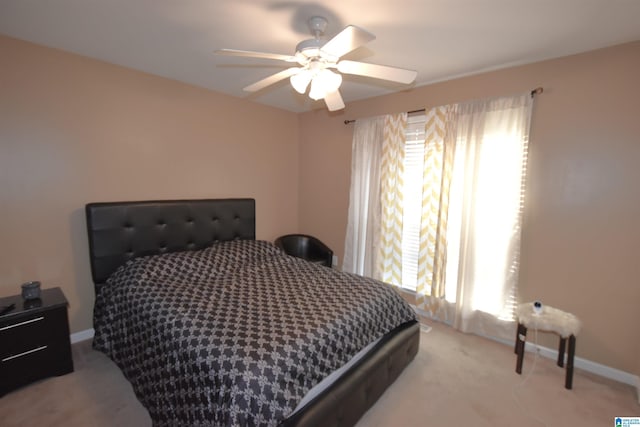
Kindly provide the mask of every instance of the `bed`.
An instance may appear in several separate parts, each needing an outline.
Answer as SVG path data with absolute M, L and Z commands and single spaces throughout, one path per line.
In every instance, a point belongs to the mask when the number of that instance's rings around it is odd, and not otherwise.
M 158 201 L 90 203 L 86 207 L 91 269 L 96 293 L 94 312 L 94 347 L 108 355 L 120 367 L 156 425 L 228 425 L 351 426 L 358 421 L 417 354 L 420 329 L 412 310 L 387 286 L 373 280 L 344 273 L 289 256 L 273 244 L 255 239 L 255 201 L 251 199 L 211 199 Z M 355 310 L 350 304 L 363 306 Z

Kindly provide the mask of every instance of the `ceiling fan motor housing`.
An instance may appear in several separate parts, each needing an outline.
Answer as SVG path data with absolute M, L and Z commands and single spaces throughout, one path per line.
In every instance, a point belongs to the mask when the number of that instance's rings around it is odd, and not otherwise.
M 338 58 L 329 58 L 327 54 L 322 52 L 321 49 L 327 41 L 321 38 L 325 31 L 327 26 L 327 21 L 324 17 L 314 16 L 307 21 L 311 32 L 314 36 L 314 38 L 305 40 L 297 44 L 295 56 L 302 60 L 301 65 L 306 65 L 310 59 L 322 60 L 329 62 L 336 62 Z
M 296 49 L 296 53 L 301 53 L 305 57 L 311 59 L 319 56 L 320 48 L 324 45 L 325 41 L 318 39 L 309 39 L 301 42 L 297 44 Z

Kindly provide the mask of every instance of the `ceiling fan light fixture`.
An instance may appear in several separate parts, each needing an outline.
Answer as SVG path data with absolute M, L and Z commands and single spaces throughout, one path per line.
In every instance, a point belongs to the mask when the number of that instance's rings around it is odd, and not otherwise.
M 334 72 L 328 69 L 324 69 L 319 73 L 318 78 L 321 78 L 325 87 L 327 93 L 334 92 L 340 88 L 342 81 L 342 75 Z
M 342 75 L 335 73 L 328 69 L 322 69 L 316 74 L 311 83 L 311 89 L 309 95 L 312 99 L 316 100 L 323 99 L 327 93 L 331 93 L 338 90 L 342 82 Z
M 310 70 L 303 70 L 298 73 L 290 77 L 290 82 L 292 86 L 298 93 L 303 94 L 306 92 L 308 86 L 311 81 L 313 74 Z
M 309 92 L 309 97 L 314 100 L 318 100 L 323 99 L 326 94 L 326 91 L 322 85 L 322 84 L 319 79 L 315 78 L 314 78 L 311 83 L 311 88 Z

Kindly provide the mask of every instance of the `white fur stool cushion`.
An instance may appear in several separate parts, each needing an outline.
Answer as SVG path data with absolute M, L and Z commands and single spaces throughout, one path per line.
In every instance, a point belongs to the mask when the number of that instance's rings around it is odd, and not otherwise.
M 559 334 L 562 338 L 566 338 L 572 335 L 576 336 L 579 332 L 581 327 L 581 321 L 574 315 L 546 305 L 542 305 L 542 313 L 536 314 L 533 310 L 533 302 L 529 302 L 518 305 L 517 312 L 518 322 L 522 324 L 526 327 L 546 331 L 550 331 Z

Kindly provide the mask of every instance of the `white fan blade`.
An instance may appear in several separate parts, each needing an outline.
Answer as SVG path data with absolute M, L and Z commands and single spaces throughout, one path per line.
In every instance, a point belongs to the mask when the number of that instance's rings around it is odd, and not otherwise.
M 345 108 L 344 102 L 338 90 L 326 94 L 324 98 L 326 104 L 329 111 L 336 111 Z
M 250 92 L 255 92 L 284 79 L 288 78 L 297 73 L 302 69 L 298 67 L 292 67 L 272 75 L 265 78 L 242 89 L 245 91 Z
M 280 60 L 288 62 L 297 62 L 296 56 L 278 54 L 259 52 L 239 50 L 229 49 L 220 49 L 213 52 L 220 55 L 232 56 L 249 57 L 257 58 L 268 59 Z
M 321 51 L 322 52 L 335 58 L 336 60 L 346 54 L 375 39 L 374 35 L 365 30 L 355 26 L 349 25 L 343 29 L 343 30 L 322 46 Z
M 404 84 L 412 84 L 417 76 L 417 71 L 392 67 L 352 61 L 344 60 L 337 63 L 337 68 L 341 73 L 365 76 L 391 81 Z

